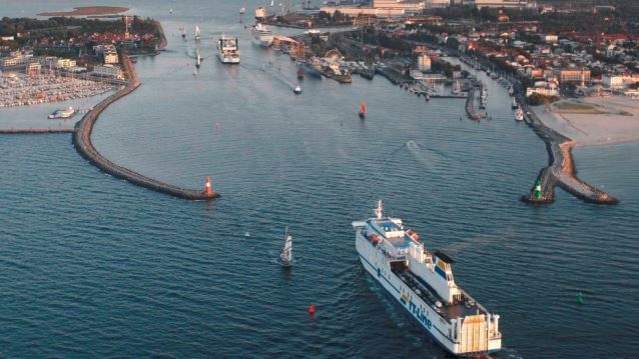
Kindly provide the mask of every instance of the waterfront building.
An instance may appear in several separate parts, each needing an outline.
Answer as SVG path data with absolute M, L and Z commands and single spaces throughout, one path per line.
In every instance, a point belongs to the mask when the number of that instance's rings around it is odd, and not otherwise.
M 430 56 L 427 55 L 429 54 L 422 54 L 418 56 L 417 60 L 417 64 L 418 70 L 423 72 L 427 72 L 431 71 L 432 62 Z
M 464 1 L 463 4 L 472 4 L 474 3 L 477 8 L 487 7 L 506 8 L 534 8 L 537 6 L 536 1 L 526 0 L 476 0 L 472 1 Z
M 367 15 L 374 15 L 378 17 L 398 17 L 410 14 L 420 14 L 426 7 L 426 2 L 422 1 L 400 0 L 374 0 L 370 7 L 360 6 L 321 6 L 319 11 L 325 12 L 331 15 L 337 11 L 345 15 L 356 17 L 356 16 Z M 443 1 L 441 0 L 426 0 L 429 1 Z
M 119 66 L 108 64 L 103 65 L 96 65 L 93 70 L 92 75 L 96 75 L 96 76 L 113 78 L 121 80 L 124 79 L 123 73 Z
M 601 80 L 602 85 L 603 85 L 608 88 L 622 88 L 624 85 L 622 76 L 606 75 L 602 75 L 602 82 Z
M 559 69 L 558 74 L 560 83 L 571 82 L 579 82 L 583 87 L 585 83 L 589 83 L 591 79 L 591 71 L 588 69 Z
M 119 62 L 117 51 L 114 45 L 110 44 L 103 44 L 101 45 L 97 45 L 93 47 L 96 54 L 100 60 L 103 64 L 118 64 Z
M 526 95 L 527 97 L 533 94 L 537 94 L 547 96 L 558 96 L 559 94 L 557 87 L 552 87 L 545 86 L 541 87 L 528 87 L 526 90 Z
M 451 0 L 426 0 L 425 3 L 425 7 L 428 8 L 446 7 L 452 4 Z

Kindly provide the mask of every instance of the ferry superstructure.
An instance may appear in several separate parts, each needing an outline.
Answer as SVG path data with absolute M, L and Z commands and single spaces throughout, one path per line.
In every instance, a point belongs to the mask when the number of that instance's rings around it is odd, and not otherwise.
M 257 22 L 252 30 L 253 40 L 255 44 L 264 47 L 269 47 L 273 43 L 274 37 L 272 31 L 267 28 L 263 23 Z
M 416 233 L 409 229 L 405 229 L 400 218 L 383 217 L 382 201 L 378 201 L 375 216 L 364 221 L 356 221 L 352 223 L 356 231 L 356 248 L 363 266 L 416 321 L 423 330 L 429 334 L 448 352 L 459 357 L 477 356 L 500 351 L 502 336 L 499 330 L 499 315 L 491 313 L 477 302 L 468 294 L 456 285 L 452 271 L 452 259 L 439 250 L 433 253 L 428 252 Z
M 220 61 L 224 64 L 240 64 L 240 53 L 238 45 L 238 39 L 234 37 L 230 37 L 223 34 L 218 40 L 217 47 L 218 51 L 217 55 Z

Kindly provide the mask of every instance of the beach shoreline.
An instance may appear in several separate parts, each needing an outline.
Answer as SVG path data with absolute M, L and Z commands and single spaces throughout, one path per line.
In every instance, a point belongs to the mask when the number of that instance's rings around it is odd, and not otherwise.
M 559 110 L 555 104 L 529 107 L 544 125 L 573 140 L 578 147 L 602 146 L 639 141 L 639 101 L 620 96 L 605 96 L 603 97 L 591 97 L 562 101 L 571 103 L 582 104 L 593 108 L 592 114 L 582 110 Z
M 106 6 L 88 6 L 84 7 L 74 7 L 72 11 L 67 11 L 45 12 L 37 14 L 39 16 L 84 16 L 107 15 L 114 15 L 126 12 L 130 10 L 128 7 Z

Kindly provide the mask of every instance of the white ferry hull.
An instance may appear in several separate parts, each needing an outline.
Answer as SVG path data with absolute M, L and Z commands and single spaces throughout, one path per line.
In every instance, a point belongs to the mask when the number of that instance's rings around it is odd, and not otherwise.
M 383 253 L 375 248 L 358 232 L 356 236 L 356 246 L 362 265 L 383 288 L 403 307 L 425 332 L 438 342 L 440 346 L 450 353 L 456 356 L 473 356 L 500 351 L 501 347 L 501 339 L 490 339 L 486 350 L 481 352 L 463 353 L 460 342 L 454 342 L 451 337 L 452 325 L 438 314 L 432 306 L 423 301 L 420 297 L 399 278 L 393 272 Z
M 253 41 L 254 44 L 261 47 L 270 47 L 271 43 L 272 45 L 273 40 L 272 36 L 268 37 L 262 37 L 254 38 Z
M 240 58 L 238 57 L 226 57 L 220 54 L 217 54 L 217 56 L 221 63 L 226 64 L 239 64 L 240 62 Z

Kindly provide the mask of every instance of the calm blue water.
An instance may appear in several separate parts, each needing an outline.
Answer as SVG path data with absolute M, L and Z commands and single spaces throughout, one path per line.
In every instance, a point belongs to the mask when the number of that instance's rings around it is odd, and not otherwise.
M 421 234 L 429 249 L 445 249 L 455 260 L 456 281 L 488 308 L 500 314 L 505 349 L 498 357 L 632 358 L 639 347 L 636 302 L 639 291 L 639 251 L 636 241 L 639 195 L 639 157 L 639 143 L 575 150 L 579 176 L 622 200 L 619 206 L 602 207 L 583 203 L 558 189 L 556 204 L 535 208 L 518 202 L 547 160 L 545 146 L 529 128 L 514 121 L 505 89 L 490 81 L 488 111 L 494 120 L 479 123 L 463 120 L 463 100 L 422 100 L 379 78 L 369 81 L 356 77 L 350 86 L 326 80 L 305 79 L 302 96 L 294 96 L 295 67 L 287 56 L 250 46 L 250 34 L 238 21 L 236 1 L 189 2 L 145 0 L 129 5 L 137 14 L 161 19 L 170 42 L 166 52 L 155 58 L 141 58 L 136 66 L 144 86 L 109 108 L 97 123 L 93 137 L 97 149 L 115 162 L 152 177 L 189 188 L 201 187 L 207 174 L 224 197 L 212 203 L 183 201 L 109 177 L 82 159 L 72 147 L 69 135 L 1 136 L 0 211 L 0 357 L 108 357 L 243 358 L 252 357 L 441 358 L 446 357 L 375 284 L 358 263 L 351 221 L 370 217 L 375 199 L 384 198 L 386 209 Z M 214 40 L 223 33 L 240 37 L 241 66 L 223 67 L 214 57 Z M 2 7 L 8 17 L 82 5 L 81 1 L 66 1 L 56 5 L 27 1 Z M 193 77 L 195 43 L 179 39 L 178 27 L 199 24 L 204 33 L 200 49 L 205 59 L 199 74 Z M 294 237 L 294 251 L 298 262 L 289 274 L 275 263 L 285 226 Z M 361 123 L 356 113 L 360 101 L 367 101 L 369 116 Z M 318 308 L 312 321 L 306 311 L 311 301 Z M 39 116 L 32 107 L 24 116 L 25 122 Z M 585 304 L 576 303 L 578 291 L 584 292 Z

